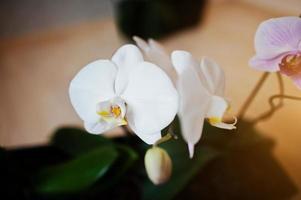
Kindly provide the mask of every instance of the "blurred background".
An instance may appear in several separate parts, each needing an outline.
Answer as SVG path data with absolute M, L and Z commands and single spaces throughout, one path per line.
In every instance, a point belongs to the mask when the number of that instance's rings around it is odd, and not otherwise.
M 187 1 L 103 0 L 1 0 L 0 6 L 0 146 L 12 148 L 45 143 L 53 131 L 57 128 L 64 125 L 72 125 L 80 127 L 82 124 L 71 106 L 68 96 L 68 86 L 70 81 L 82 66 L 96 59 L 109 58 L 120 45 L 129 41 L 130 36 L 135 34 L 145 38 L 151 37 L 155 38 L 165 46 L 168 51 L 179 49 L 187 50 L 193 53 L 195 57 L 207 56 L 214 59 L 224 68 L 227 79 L 226 93 L 232 104 L 232 111 L 235 115 L 262 73 L 249 68 L 248 61 L 254 53 L 253 40 L 256 29 L 260 22 L 269 18 L 291 15 L 298 17 L 301 13 L 301 0 L 237 0 Z M 300 157 L 301 131 L 301 103 L 287 100 L 283 108 L 276 112 L 273 117 L 257 124 L 256 128 L 264 135 L 272 139 L 275 143 L 272 153 L 287 176 L 297 188 L 301 190 L 301 161 Z M 271 76 L 248 111 L 246 117 L 251 120 L 269 108 L 267 98 L 278 91 L 276 76 Z M 301 95 L 301 93 L 288 78 L 284 77 L 286 94 Z M 294 193 L 293 199 L 301 199 L 301 193 Z M 254 162 L 254 169 L 259 164 Z

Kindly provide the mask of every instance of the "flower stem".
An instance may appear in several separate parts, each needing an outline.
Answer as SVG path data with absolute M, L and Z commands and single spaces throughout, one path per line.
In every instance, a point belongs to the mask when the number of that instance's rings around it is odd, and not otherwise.
M 157 141 L 153 146 L 156 146 L 169 140 L 173 137 L 172 136 L 170 133 L 167 133 L 167 134 Z
M 280 101 L 283 101 L 285 99 L 296 100 L 301 101 L 301 97 L 292 96 L 288 95 L 284 95 L 278 94 L 279 95 L 274 95 L 269 98 L 270 110 L 267 112 L 263 114 L 254 120 L 253 119 L 252 123 L 256 123 L 260 121 L 270 117 L 274 114 L 276 110 L 278 110 L 281 106 L 280 104 L 276 105 L 275 106 L 274 100 L 280 98 Z
M 278 71 L 277 73 L 277 77 L 279 88 L 279 93 L 278 95 L 274 95 L 269 98 L 270 110 L 262 114 L 254 120 L 253 119 L 253 123 L 256 123 L 267 118 L 271 117 L 274 113 L 276 110 L 280 109 L 283 105 L 283 98 L 282 98 L 284 95 L 284 85 L 282 77 L 280 73 Z M 276 96 L 280 98 L 279 101 L 280 102 L 276 105 L 273 100 L 275 99 L 274 96 Z
M 268 72 L 265 72 L 261 77 L 250 94 L 242 106 L 239 112 L 238 113 L 238 119 L 242 119 L 244 116 L 246 112 L 256 96 L 259 91 L 263 85 L 269 74 Z
M 296 100 L 301 101 L 301 97 L 294 96 L 288 95 L 274 95 L 270 97 L 269 100 L 270 103 L 273 104 L 273 100 L 278 98 L 285 99 Z

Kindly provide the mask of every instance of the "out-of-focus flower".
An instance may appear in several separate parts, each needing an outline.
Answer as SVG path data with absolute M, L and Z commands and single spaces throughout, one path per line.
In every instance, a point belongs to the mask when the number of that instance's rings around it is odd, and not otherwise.
M 190 153 L 190 157 L 192 157 L 194 152 L 194 145 L 200 140 L 203 127 L 204 119 L 207 118 L 210 124 L 213 126 L 224 129 L 235 129 L 236 119 L 235 117 L 235 122 L 230 124 L 223 122 L 224 113 L 229 109 L 229 103 L 224 99 L 225 77 L 223 71 L 215 62 L 204 57 L 200 63 L 195 60 L 189 52 L 183 51 L 174 51 L 172 54 L 172 62 L 178 74 L 177 88 L 180 96 L 180 103 L 179 116 L 181 121 L 183 137 L 187 141 Z
M 156 185 L 158 185 L 164 183 L 169 180 L 172 170 L 172 162 L 167 152 L 163 149 L 159 147 L 155 146 L 154 146 L 148 150 L 145 155 L 145 166 L 147 174 L 150 180 Z
M 72 105 L 81 119 L 83 120 L 86 130 L 91 133 L 96 134 L 102 133 L 117 126 L 124 125 L 128 125 L 145 143 L 152 144 L 161 138 L 161 130 L 167 126 L 174 118 L 178 109 L 178 96 L 177 92 L 169 78 L 161 69 L 154 64 L 144 61 L 141 53 L 137 47 L 133 45 L 124 45 L 114 54 L 111 60 L 98 60 L 91 63 L 84 67 L 75 77 L 70 84 L 69 92 Z
M 140 38 L 134 35 L 133 39 L 136 43 L 138 47 L 142 50 L 148 61 L 154 63 L 163 69 L 169 76 L 176 86 L 177 76 L 176 72 L 171 62 L 170 56 L 166 51 L 163 46 L 154 40 L 149 38 L 147 42 Z
M 200 140 L 202 132 L 204 120 L 206 117 L 211 125 L 224 129 L 235 129 L 236 117 L 234 123 L 230 124 L 227 124 L 222 121 L 224 113 L 225 113 L 229 106 L 228 102 L 225 100 L 224 95 L 225 79 L 223 71 L 216 63 L 206 58 L 203 58 L 201 64 L 194 59 L 189 52 L 183 51 L 174 51 L 172 54 L 172 61 L 162 46 L 153 40 L 148 40 L 148 43 L 137 37 L 133 37 L 137 44 L 143 51 L 147 58 L 161 67 L 168 73 L 177 87 L 180 97 L 180 108 L 178 114 L 180 118 L 183 137 L 188 144 L 190 157 L 193 157 L 194 151 L 194 145 Z
M 254 68 L 259 70 L 273 72 L 280 71 L 280 73 L 284 74 L 290 77 L 301 90 L 301 18 L 297 17 L 282 17 L 278 18 L 270 19 L 261 23 L 258 28 L 255 37 L 255 45 L 256 55 L 250 60 L 249 64 Z

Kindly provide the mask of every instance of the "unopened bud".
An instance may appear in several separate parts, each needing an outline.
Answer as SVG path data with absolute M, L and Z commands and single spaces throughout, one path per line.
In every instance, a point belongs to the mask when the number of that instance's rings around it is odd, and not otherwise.
M 145 166 L 147 174 L 150 180 L 156 185 L 158 185 L 164 183 L 169 180 L 172 170 L 172 163 L 170 158 L 167 152 L 163 149 L 159 147 L 155 146 L 154 146 L 147 151 L 145 155 Z

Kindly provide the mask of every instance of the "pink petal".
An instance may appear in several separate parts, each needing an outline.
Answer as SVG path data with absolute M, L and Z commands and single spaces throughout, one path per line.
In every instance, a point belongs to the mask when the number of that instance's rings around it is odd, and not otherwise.
M 269 59 L 277 57 L 281 54 L 285 53 L 285 52 L 301 50 L 300 48 L 301 36 L 301 18 L 297 17 L 283 17 L 279 18 L 276 18 L 265 21 L 260 24 L 255 36 L 255 46 L 257 57 L 261 59 Z
M 255 56 L 250 59 L 249 64 L 252 68 L 263 71 L 274 72 L 279 71 L 279 63 L 281 62 L 282 56 L 277 57 L 273 59 L 264 59 L 257 57 L 259 56 Z
M 292 78 L 293 81 L 298 88 L 299 89 L 301 90 L 301 76 L 296 77 Z

